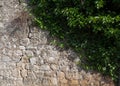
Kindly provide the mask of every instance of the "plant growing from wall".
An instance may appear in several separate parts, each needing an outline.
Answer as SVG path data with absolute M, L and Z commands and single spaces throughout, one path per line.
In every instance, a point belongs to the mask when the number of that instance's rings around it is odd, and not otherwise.
M 85 52 L 86 60 L 85 66 L 86 68 L 96 70 L 112 77 L 112 79 L 116 81 L 118 77 L 118 71 L 120 67 L 120 10 L 120 1 L 118 0 L 30 0 L 31 11 L 35 17 L 35 21 L 36 20 L 38 25 L 43 29 L 49 30 L 52 36 L 58 37 L 59 39 L 63 41 L 64 42 L 60 44 L 63 46 L 67 46 L 71 47 L 78 53 L 82 50 L 86 51 Z

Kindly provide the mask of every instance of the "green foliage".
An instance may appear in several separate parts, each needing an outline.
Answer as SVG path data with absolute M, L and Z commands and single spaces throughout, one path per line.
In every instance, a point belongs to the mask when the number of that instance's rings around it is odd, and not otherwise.
M 40 27 L 43 29 L 49 30 L 52 36 L 55 36 L 62 40 L 65 44 L 60 44 L 61 47 L 68 46 L 72 47 L 78 54 L 81 50 L 85 50 L 86 59 L 87 63 L 86 63 L 85 67 L 99 71 L 103 73 L 104 74 L 110 75 L 114 80 L 117 80 L 118 76 L 118 69 L 120 69 L 120 20 L 120 1 L 118 0 L 31 0 L 30 2 L 30 6 L 32 7 L 31 11 L 36 18 L 35 19 Z

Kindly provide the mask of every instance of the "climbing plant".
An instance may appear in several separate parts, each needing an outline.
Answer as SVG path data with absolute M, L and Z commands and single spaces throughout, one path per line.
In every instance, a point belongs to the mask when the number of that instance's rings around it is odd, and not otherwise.
M 90 69 L 96 70 L 106 75 L 108 75 L 112 77 L 112 79 L 116 81 L 118 78 L 118 71 L 120 68 L 120 10 L 120 0 L 30 0 L 29 6 L 30 4 L 32 14 L 35 16 L 35 19 L 38 25 L 43 29 L 49 30 L 52 36 L 58 37 L 62 42 L 61 41 L 61 46 L 68 46 L 74 49 L 78 54 L 84 49 L 84 53 L 86 62 L 84 66 L 85 68 Z

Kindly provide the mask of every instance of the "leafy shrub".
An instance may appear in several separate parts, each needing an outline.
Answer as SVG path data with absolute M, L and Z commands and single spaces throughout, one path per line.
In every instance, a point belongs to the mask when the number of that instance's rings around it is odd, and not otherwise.
M 49 30 L 52 36 L 56 36 L 64 42 L 62 45 L 68 46 L 73 48 L 78 53 L 82 50 L 86 51 L 85 52 L 86 60 L 87 62 L 85 66 L 86 68 L 96 70 L 103 73 L 104 74 L 109 75 L 116 81 L 118 77 L 118 71 L 120 68 L 120 10 L 120 1 L 118 0 L 30 0 L 30 6 L 32 7 L 31 11 L 35 17 L 35 21 L 36 20 L 38 25 L 43 29 Z

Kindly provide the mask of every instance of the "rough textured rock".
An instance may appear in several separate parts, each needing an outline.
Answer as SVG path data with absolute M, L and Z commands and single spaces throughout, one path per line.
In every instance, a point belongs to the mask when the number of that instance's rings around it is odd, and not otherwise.
M 30 21 L 28 14 L 25 10 L 24 12 L 25 3 L 20 3 L 18 2 L 23 0 L 0 0 L 0 86 L 114 86 L 114 85 L 113 81 L 109 78 L 106 79 L 106 78 L 99 73 L 91 72 L 87 72 L 76 65 L 76 64 L 79 60 L 76 54 L 71 50 L 70 49 L 66 50 L 59 51 L 54 45 L 51 45 L 47 42 L 49 42 L 49 32 L 41 30 L 37 27 L 29 23 Z

